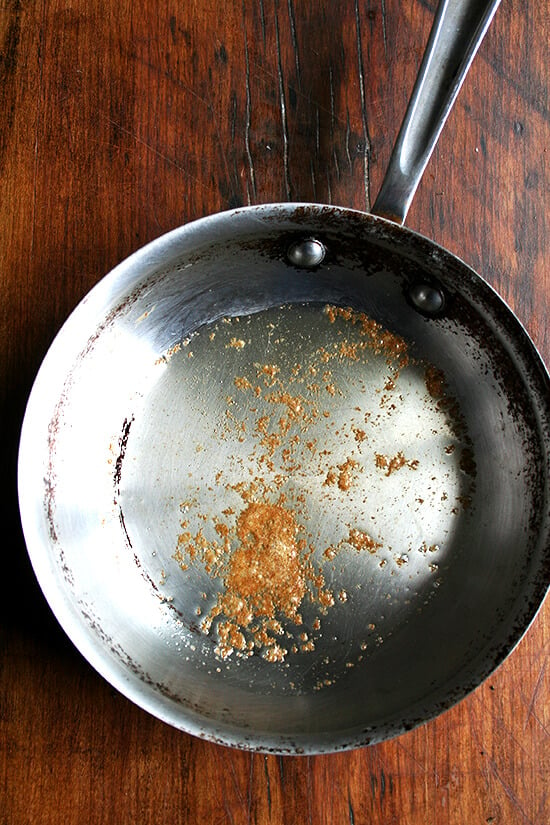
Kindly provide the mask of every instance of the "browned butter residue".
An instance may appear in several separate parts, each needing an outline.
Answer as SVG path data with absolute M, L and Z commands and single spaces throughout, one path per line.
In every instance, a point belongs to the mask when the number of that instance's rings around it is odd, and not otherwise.
M 353 592 L 341 588 L 330 572 L 334 590 L 325 583 L 325 565 L 341 553 L 377 554 L 383 547 L 383 536 L 373 537 L 363 528 L 371 523 L 361 514 L 340 527 L 330 546 L 315 546 L 319 539 L 308 525 L 305 488 L 293 482 L 310 476 L 323 487 L 323 500 L 341 502 L 362 492 L 369 498 L 364 472 L 377 467 L 376 481 L 399 473 L 394 482 L 408 479 L 403 469 L 416 470 L 420 461 L 405 454 L 398 443 L 376 453 L 376 414 L 358 405 L 349 419 L 340 422 L 334 412 L 338 399 L 347 395 L 336 367 L 346 358 L 346 368 L 358 369 L 375 354 L 383 357 L 380 392 L 391 414 L 390 402 L 398 404 L 401 372 L 408 367 L 423 370 L 426 395 L 450 432 L 444 455 L 451 456 L 457 444 L 461 473 L 474 479 L 476 470 L 475 457 L 456 401 L 449 393 L 444 374 L 434 366 L 412 362 L 405 341 L 359 311 L 328 305 L 321 311 L 330 324 L 336 324 L 334 345 L 327 344 L 317 349 L 311 363 L 277 361 L 276 350 L 270 352 L 268 363 L 243 362 L 251 341 L 240 338 L 226 336 L 225 356 L 236 371 L 228 376 L 233 386 L 224 411 L 225 429 L 219 437 L 237 437 L 239 445 L 246 439 L 250 457 L 241 458 L 230 483 L 223 468 L 214 476 L 217 491 L 231 493 L 233 506 L 210 513 L 201 480 L 197 479 L 196 498 L 180 504 L 185 513 L 173 557 L 185 572 L 197 561 L 214 584 L 209 610 L 201 604 L 201 632 L 214 636 L 218 658 L 261 656 L 269 662 L 283 662 L 289 653 L 314 651 L 324 614 L 353 600 Z M 321 421 L 340 438 L 349 439 L 345 451 L 334 452 L 329 439 L 325 444 L 312 428 Z M 454 505 L 466 509 L 472 486 Z M 405 555 L 399 555 L 394 564 L 406 565 Z M 222 319 L 228 326 L 237 319 Z
M 359 333 L 363 340 L 363 344 L 377 354 L 383 354 L 386 358 L 388 364 L 398 371 L 408 365 L 409 357 L 407 343 L 402 337 L 386 329 L 379 323 L 364 313 L 347 308 L 338 307 L 329 305 L 325 308 L 325 312 L 330 322 L 334 323 L 338 317 L 350 323 L 357 326 Z M 341 354 L 353 359 L 357 358 L 357 344 L 351 349 L 345 345 L 340 348 Z
M 268 661 L 283 661 L 289 650 L 278 640 L 284 633 L 283 622 L 287 621 L 298 626 L 302 624 L 301 605 L 306 593 L 322 607 L 334 605 L 334 595 L 325 587 L 323 575 L 314 569 L 309 560 L 305 540 L 299 538 L 299 528 L 293 512 L 280 503 L 275 504 L 262 501 L 250 501 L 238 516 L 234 533 L 237 540 L 233 548 L 226 542 L 223 547 L 214 542 L 205 542 L 202 533 L 195 536 L 184 533 L 180 538 L 180 555 L 175 557 L 181 563 L 184 557 L 183 549 L 190 558 L 201 557 L 209 573 L 223 577 L 224 590 L 219 593 L 216 602 L 201 623 L 202 632 L 208 632 L 216 618 L 218 642 L 216 653 L 224 660 L 236 650 L 242 655 L 250 655 L 258 649 Z M 227 525 L 216 524 L 216 530 L 221 538 L 227 540 L 231 532 Z M 303 650 L 314 650 L 314 645 L 310 642 Z
M 374 554 L 378 549 L 382 547 L 381 543 L 376 541 L 367 533 L 361 530 L 354 528 L 350 528 L 348 537 L 345 541 L 358 551 L 367 551 Z
M 228 348 L 241 349 L 245 347 L 245 341 L 242 339 L 238 339 L 234 336 L 225 347 Z
M 230 554 L 224 579 L 225 591 L 219 595 L 216 605 L 210 612 L 208 622 L 218 615 L 226 617 L 218 625 L 219 644 L 217 653 L 224 659 L 235 649 L 242 651 L 255 645 L 264 647 L 264 656 L 270 660 L 281 660 L 287 652 L 277 641 L 278 632 L 282 631 L 278 619 L 286 619 L 295 624 L 302 624 L 299 608 L 306 591 L 306 571 L 299 552 L 297 539 L 298 527 L 293 513 L 279 505 L 256 502 L 249 504 L 238 517 L 236 531 L 239 546 Z M 254 628 L 248 640 L 245 634 L 254 622 Z
M 348 457 L 345 462 L 337 466 L 337 468 L 330 468 L 328 471 L 324 482 L 324 486 L 336 485 L 341 490 L 345 492 L 349 490 L 352 487 L 354 479 L 353 473 L 354 469 L 358 467 L 358 462 L 350 457 Z
M 402 451 L 399 451 L 395 456 L 389 457 L 383 454 L 375 453 L 375 465 L 380 469 L 385 469 L 385 475 L 389 477 L 392 473 L 405 467 L 414 470 L 418 468 L 419 463 L 417 459 L 407 460 Z

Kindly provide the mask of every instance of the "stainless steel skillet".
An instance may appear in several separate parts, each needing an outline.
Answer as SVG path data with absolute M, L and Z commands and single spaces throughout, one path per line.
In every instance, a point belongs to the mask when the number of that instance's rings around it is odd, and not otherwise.
M 258 750 L 312 753 L 354 747 L 390 737 L 436 715 L 475 687 L 510 651 L 536 612 L 548 585 L 548 374 L 522 327 L 493 291 L 459 259 L 399 225 L 463 75 L 497 4 L 442 3 L 411 105 L 373 215 L 313 204 L 280 204 L 233 211 L 189 224 L 142 249 L 107 276 L 73 313 L 47 354 L 30 397 L 22 433 L 19 477 L 22 520 L 31 558 L 44 593 L 65 630 L 97 670 L 133 701 L 179 728 L 217 741 Z

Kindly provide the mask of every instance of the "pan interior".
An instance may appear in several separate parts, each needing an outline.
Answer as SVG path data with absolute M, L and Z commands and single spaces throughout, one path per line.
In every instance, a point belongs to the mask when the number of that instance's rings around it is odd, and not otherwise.
M 267 692 L 310 692 L 330 685 L 428 602 L 435 593 L 454 534 L 470 506 L 475 485 L 475 470 L 469 437 L 434 369 L 423 363 L 411 364 L 403 341 L 374 324 L 365 331 L 365 314 L 307 305 L 279 307 L 206 325 L 158 361 L 161 375 L 141 407 L 125 425 L 124 452 L 116 498 L 129 543 L 175 616 L 183 658 L 190 658 L 188 646 L 201 647 L 203 667 L 213 666 L 239 681 L 248 669 L 255 687 Z
M 540 566 L 541 526 L 545 519 L 544 421 L 533 414 L 529 387 L 516 381 L 512 399 L 508 373 L 517 374 L 519 358 L 505 326 L 499 327 L 488 304 L 472 306 L 470 275 L 447 282 L 444 266 L 435 267 L 447 295 L 447 312 L 427 320 L 408 303 L 407 286 L 418 277 L 435 277 L 417 257 L 389 252 L 386 234 L 374 234 L 367 220 L 359 240 L 356 225 L 345 234 L 323 224 L 303 226 L 303 217 L 231 240 L 233 228 L 220 223 L 207 244 L 188 250 L 179 236 L 166 243 L 162 264 L 103 283 L 88 305 L 76 310 L 47 359 L 27 412 L 27 434 L 38 420 L 36 436 L 24 436 L 21 485 L 34 499 L 25 519 L 31 555 L 47 596 L 72 637 L 100 671 L 142 706 L 184 729 L 253 747 L 328 749 L 381 738 L 430 716 L 475 685 L 514 634 L 526 601 L 525 588 Z M 288 264 L 283 252 L 298 230 L 318 233 L 323 226 L 327 260 L 315 271 L 300 271 Z M 98 313 L 91 338 L 86 314 Z

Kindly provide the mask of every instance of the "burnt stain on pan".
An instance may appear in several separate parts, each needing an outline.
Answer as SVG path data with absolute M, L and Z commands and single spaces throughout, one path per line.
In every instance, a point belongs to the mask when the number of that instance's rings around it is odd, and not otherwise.
M 121 435 L 119 441 L 119 453 L 116 459 L 113 479 L 115 490 L 115 504 L 120 496 L 120 486 L 123 462 L 126 452 L 129 435 L 132 424 L 135 419 L 133 415 L 130 419 L 125 418 L 122 427 Z
M 119 451 L 115 461 L 115 466 L 113 474 L 113 484 L 114 490 L 113 503 L 117 508 L 118 518 L 127 548 L 132 554 L 133 561 L 140 574 L 165 607 L 175 614 L 182 622 L 184 617 L 174 604 L 165 598 L 152 576 L 146 571 L 138 554 L 135 550 L 126 521 L 125 515 L 121 501 L 121 487 L 123 467 L 132 425 L 135 419 L 134 414 L 130 417 L 124 419 L 119 440 Z M 200 635 L 200 629 L 196 623 L 186 623 L 190 632 Z
M 74 586 L 74 577 L 71 569 L 67 563 L 64 551 L 59 539 L 55 516 L 55 509 L 57 482 L 54 459 L 56 450 L 56 444 L 64 405 L 66 401 L 67 387 L 67 381 L 59 400 L 55 407 L 54 414 L 48 425 L 48 459 L 47 470 L 44 480 L 44 504 L 47 527 L 52 546 L 56 548 L 60 567 L 64 578 L 72 589 Z
M 505 642 L 492 652 L 493 669 L 504 660 L 524 633 L 543 600 L 550 581 L 550 548 L 548 544 L 537 551 L 536 540 L 550 517 L 547 486 L 548 466 L 549 459 L 545 445 L 550 444 L 550 378 L 520 322 L 492 288 L 464 264 L 447 254 L 451 267 L 448 278 L 454 285 L 454 294 L 447 311 L 448 320 L 465 330 L 487 363 L 499 385 L 511 419 L 522 422 L 524 462 L 523 475 L 531 497 L 527 529 L 532 537 L 531 552 L 524 560 L 524 575 L 529 575 L 533 555 L 539 552 L 538 577 L 525 592 L 525 602 Z M 464 694 L 462 690 L 456 701 Z M 470 689 L 475 688 L 478 681 Z
M 157 594 L 159 593 L 158 587 L 150 575 L 145 571 L 138 555 L 134 550 L 132 541 L 127 527 L 123 508 L 120 502 L 121 494 L 121 489 L 122 471 L 132 424 L 135 419 L 133 415 L 129 418 L 125 418 L 123 422 L 119 439 L 119 452 L 116 458 L 113 476 L 114 496 L 113 501 L 118 511 L 118 518 L 124 536 L 125 544 L 132 553 L 134 561 L 142 576 Z
M 204 714 L 204 710 L 199 703 L 187 701 L 184 697 L 176 693 L 163 683 L 152 678 L 148 672 L 131 657 L 127 653 L 122 646 L 106 633 L 100 621 L 92 612 L 86 604 L 79 602 L 82 617 L 97 638 L 111 654 L 119 660 L 123 667 L 135 675 L 139 681 L 173 702 L 187 707 L 198 714 Z
M 144 570 L 138 555 L 134 550 L 133 545 L 126 523 L 124 512 L 119 500 L 120 496 L 120 485 L 123 461 L 130 429 L 132 418 L 129 423 L 126 418 L 123 425 L 123 430 L 120 442 L 120 452 L 116 460 L 114 476 L 115 491 L 114 502 L 118 510 L 118 518 L 124 536 L 125 544 L 132 553 L 134 561 L 141 574 L 153 589 L 158 593 L 158 588 L 153 580 Z
M 50 539 L 57 552 L 61 570 L 64 578 L 72 588 L 74 584 L 74 577 L 71 569 L 66 561 L 64 550 L 59 539 L 56 521 L 56 506 L 57 488 L 56 459 L 58 435 L 63 425 L 65 410 L 69 400 L 72 387 L 75 379 L 74 374 L 77 368 L 91 352 L 104 331 L 115 323 L 123 315 L 128 312 L 139 298 L 158 281 L 164 277 L 165 272 L 155 274 L 150 278 L 144 281 L 108 312 L 104 319 L 94 330 L 76 357 L 73 365 L 67 375 L 49 423 L 47 433 L 48 455 L 47 471 L 44 478 L 44 505 L 46 522 Z
M 534 348 L 518 321 L 488 285 L 478 279 L 476 283 L 472 283 L 465 297 L 456 293 L 449 309 L 449 319 L 467 330 L 469 336 L 486 359 L 501 389 L 502 396 L 506 402 L 511 419 L 524 422 L 525 439 L 524 444 L 525 454 L 534 457 L 525 468 L 533 500 L 531 529 L 536 533 L 545 514 L 545 479 L 544 468 L 547 462 L 544 445 L 550 442 L 550 413 L 548 401 L 550 397 L 550 379 L 533 357 Z M 550 556 L 546 570 L 546 583 L 550 577 Z M 537 443 L 532 436 L 540 430 L 540 438 Z M 490 318 L 491 322 L 486 321 L 485 314 Z

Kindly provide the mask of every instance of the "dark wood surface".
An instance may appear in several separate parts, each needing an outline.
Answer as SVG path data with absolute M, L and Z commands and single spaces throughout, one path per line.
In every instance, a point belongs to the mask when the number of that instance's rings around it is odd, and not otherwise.
M 192 218 L 243 204 L 285 200 L 332 202 L 365 210 L 377 191 L 434 14 L 432 0 L 140 0 L 0 0 L 0 381 L 3 476 L 2 594 L 0 600 L 0 825 L 131 823 L 253 823 L 383 825 L 544 825 L 550 821 L 550 605 L 547 601 L 521 643 L 492 677 L 459 705 L 423 727 L 384 744 L 340 755 L 278 758 L 233 751 L 179 733 L 136 708 L 101 679 L 76 652 L 55 621 L 32 575 L 19 525 L 15 480 L 18 433 L 27 394 L 52 337 L 78 301 L 113 265 L 152 238 Z M 548 96 L 550 3 L 503 1 L 425 174 L 407 222 L 461 256 L 483 274 L 513 307 L 549 363 L 550 253 L 548 148 L 550 141 Z

